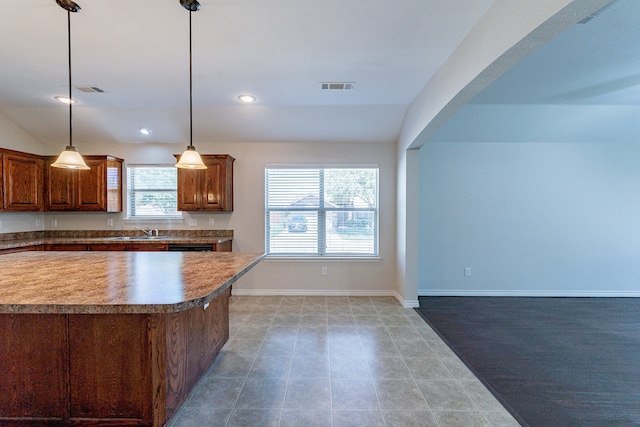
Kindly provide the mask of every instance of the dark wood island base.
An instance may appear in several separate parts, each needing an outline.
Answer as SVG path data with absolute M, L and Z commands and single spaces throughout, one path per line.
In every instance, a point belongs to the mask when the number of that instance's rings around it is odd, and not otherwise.
M 200 252 L 36 252 L 11 253 L 0 257 L 0 405 L 0 426 L 163 426 L 177 411 L 199 380 L 211 365 L 229 337 L 229 310 L 230 286 L 262 260 L 264 253 Z
M 229 337 L 229 288 L 210 302 L 205 310 L 204 305 L 174 313 L 130 314 L 0 314 L 0 361 L 2 366 L 0 384 L 0 426 L 50 426 L 73 425 L 108 426 L 162 426 L 177 410 L 197 382 L 212 363 Z

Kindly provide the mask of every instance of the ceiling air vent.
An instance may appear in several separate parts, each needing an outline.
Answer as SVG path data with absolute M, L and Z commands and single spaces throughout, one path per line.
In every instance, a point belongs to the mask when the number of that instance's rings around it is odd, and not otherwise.
M 351 90 L 354 88 L 355 84 L 354 82 L 321 82 L 321 89 L 326 90 Z
M 578 24 L 585 24 L 591 20 L 595 18 L 595 16 L 594 15 L 590 15 L 579 21 L 578 20 Z
M 76 90 L 77 89 L 83 92 L 92 93 L 104 93 L 105 91 L 98 87 L 94 86 L 76 86 Z
M 615 1 L 612 1 L 601 8 L 588 16 L 579 21 L 578 20 L 578 24 L 585 24 L 595 18 L 612 5 Z

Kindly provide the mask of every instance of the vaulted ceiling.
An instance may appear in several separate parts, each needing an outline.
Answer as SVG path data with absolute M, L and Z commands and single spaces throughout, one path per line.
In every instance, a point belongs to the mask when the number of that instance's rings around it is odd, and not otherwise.
M 363 0 L 349 1 L 325 0 L 201 0 L 202 9 L 193 14 L 193 75 L 194 141 L 353 141 L 372 142 L 396 140 L 408 105 L 491 4 L 491 0 Z M 153 142 L 185 144 L 189 136 L 189 13 L 175 0 L 77 0 L 83 11 L 71 15 L 73 96 L 78 102 L 73 106 L 74 142 L 133 143 Z M 68 140 L 68 107 L 53 98 L 67 93 L 67 13 L 52 0 L 0 0 L 0 112 L 41 142 L 63 146 Z M 322 90 L 321 82 L 353 82 L 353 90 Z M 258 99 L 253 105 L 241 105 L 236 96 L 249 93 Z M 138 132 L 141 127 L 151 128 L 152 134 L 145 137 Z M 79 88 L 98 88 L 104 92 L 82 92 Z

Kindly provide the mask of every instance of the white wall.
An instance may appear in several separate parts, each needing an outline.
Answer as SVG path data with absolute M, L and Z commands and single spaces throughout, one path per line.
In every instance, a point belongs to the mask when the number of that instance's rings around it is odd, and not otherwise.
M 232 155 L 236 160 L 234 164 L 234 213 L 185 213 L 185 217 L 199 219 L 197 229 L 234 229 L 234 251 L 264 252 L 264 165 L 271 163 L 317 164 L 322 163 L 336 164 L 355 163 L 380 164 L 380 260 L 375 262 L 343 261 L 264 261 L 234 286 L 234 293 L 274 293 L 395 295 L 395 143 L 244 143 L 210 144 L 193 141 L 200 153 L 220 153 Z M 94 142 L 77 145 L 82 154 L 107 154 L 123 158 L 127 164 L 175 164 L 173 154 L 182 152 L 185 147 L 167 144 L 103 144 Z M 172 223 L 167 227 L 160 223 L 128 223 L 124 221 L 125 214 L 79 213 L 44 213 L 45 227 L 52 230 L 51 219 L 56 218 L 58 230 L 89 229 L 131 229 L 138 225 L 149 225 L 156 228 L 190 229 L 188 222 Z M 36 230 L 28 225 L 36 221 L 27 214 L 14 214 L 0 213 L 1 232 Z M 57 154 L 61 148 L 47 145 L 43 154 Z M 321 266 L 328 266 L 328 276 L 321 276 Z M 114 227 L 107 227 L 107 218 L 114 218 Z M 214 218 L 215 224 L 212 228 L 208 226 L 208 218 Z M 0 135 L 4 132 L 0 122 Z
M 0 147 L 20 151 L 38 154 L 42 154 L 44 149 L 44 145 L 38 141 L 9 119 L 0 112 Z M 61 151 L 65 147 L 60 147 Z
M 397 282 L 405 301 L 418 300 L 413 291 L 417 287 L 411 281 L 420 261 L 402 255 L 411 254 L 415 246 L 410 238 L 404 239 L 419 228 L 417 212 L 411 212 L 419 203 L 408 195 L 404 197 L 400 192 L 410 188 L 412 178 L 420 172 L 410 166 L 419 162 L 405 162 L 404 157 L 410 155 L 410 149 L 418 149 L 466 103 L 507 70 L 556 35 L 612 0 L 550 0 L 543 2 L 534 2 L 527 0 L 495 0 L 483 16 L 434 76 L 428 82 L 409 107 L 397 143 L 398 170 L 397 179 L 399 196 L 396 215 L 399 220 L 396 231 L 399 260 Z
M 420 248 L 419 295 L 577 295 L 581 296 L 640 295 L 640 167 L 640 146 L 636 144 L 542 143 L 436 143 L 424 145 L 420 151 Z M 464 277 L 464 267 L 471 267 L 471 277 Z

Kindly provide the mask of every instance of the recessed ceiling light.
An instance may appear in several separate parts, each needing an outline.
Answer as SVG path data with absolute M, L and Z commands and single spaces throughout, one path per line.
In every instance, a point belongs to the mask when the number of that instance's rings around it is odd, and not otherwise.
M 69 97 L 61 96 L 55 96 L 55 99 L 63 103 L 68 104 L 75 103 L 78 102 L 74 99 L 70 99 Z
M 151 129 L 142 127 L 144 128 L 140 128 L 139 131 L 140 133 L 147 136 L 151 134 L 152 133 Z
M 245 95 L 247 94 L 238 96 L 238 98 L 241 102 L 246 103 L 252 103 L 256 101 L 256 97 L 252 95 Z

